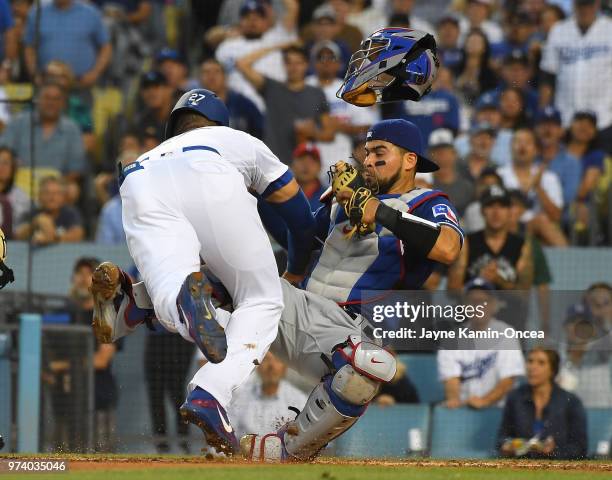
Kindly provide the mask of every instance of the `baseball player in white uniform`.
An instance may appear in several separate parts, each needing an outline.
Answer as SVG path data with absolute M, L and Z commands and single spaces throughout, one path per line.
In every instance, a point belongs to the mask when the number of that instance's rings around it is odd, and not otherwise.
M 203 89 L 196 89 L 186 93 L 177 103 L 168 121 L 165 142 L 122 169 L 120 176 L 124 228 L 130 253 L 150 295 L 156 317 L 165 328 L 195 342 L 208 360 L 190 386 L 191 393 L 181 411 L 183 418 L 202 427 L 209 444 L 220 451 L 229 452 L 237 448 L 235 436 L 226 427 L 225 407 L 230 403 L 232 393 L 249 375 L 257 362 L 261 360 L 276 337 L 283 301 L 277 267 L 269 239 L 261 223 L 251 189 L 270 202 L 291 226 L 293 245 L 289 254 L 288 278 L 299 277 L 305 270 L 309 254 L 304 246 L 313 243 L 314 222 L 307 200 L 285 165 L 258 139 L 228 127 L 229 114 L 225 106 L 214 93 Z M 96 271 L 93 288 L 95 301 L 94 328 L 98 337 L 106 341 L 114 341 L 116 319 L 104 315 L 104 307 L 114 296 L 124 275 L 110 268 Z M 233 297 L 235 309 L 221 326 L 211 302 L 212 288 L 200 270 L 201 258 L 223 283 Z M 144 320 L 144 312 L 129 308 L 124 312 L 128 330 Z
M 555 104 L 562 116 L 563 124 L 567 127 L 576 111 L 590 110 L 596 113 L 599 131 L 612 126 L 612 91 L 609 87 L 612 82 L 612 19 L 599 13 L 600 0 L 574 0 L 575 7 L 573 16 L 554 25 L 549 34 L 544 50 L 540 66 L 543 71 L 549 75 L 548 82 L 555 87 Z

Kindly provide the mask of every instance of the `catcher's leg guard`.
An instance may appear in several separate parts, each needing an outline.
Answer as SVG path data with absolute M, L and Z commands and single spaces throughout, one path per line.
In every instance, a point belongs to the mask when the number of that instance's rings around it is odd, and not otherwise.
M 269 461 L 296 460 L 308 460 L 313 458 L 332 440 L 350 428 L 366 410 L 367 406 L 377 393 L 381 383 L 390 381 L 396 373 L 396 359 L 388 352 L 377 345 L 369 342 L 362 342 L 357 336 L 352 336 L 345 342 L 335 347 L 332 356 L 333 372 L 325 376 L 312 392 L 303 408 L 294 421 L 282 427 L 277 433 L 263 436 L 247 435 L 241 439 L 241 450 L 248 459 Z

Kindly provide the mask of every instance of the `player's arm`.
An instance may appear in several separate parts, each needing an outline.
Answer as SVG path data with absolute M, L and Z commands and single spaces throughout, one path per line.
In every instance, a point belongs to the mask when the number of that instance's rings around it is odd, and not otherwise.
M 288 169 L 283 175 L 269 185 L 262 195 L 266 202 L 270 204 L 274 210 L 286 225 L 286 243 L 288 254 L 287 271 L 290 275 L 285 276 L 293 282 L 300 281 L 305 272 L 309 262 L 315 235 L 316 225 L 308 200 Z
M 462 291 L 463 289 L 465 276 L 469 259 L 469 242 L 465 239 L 458 259 L 450 265 L 448 272 L 447 289 L 450 291 Z

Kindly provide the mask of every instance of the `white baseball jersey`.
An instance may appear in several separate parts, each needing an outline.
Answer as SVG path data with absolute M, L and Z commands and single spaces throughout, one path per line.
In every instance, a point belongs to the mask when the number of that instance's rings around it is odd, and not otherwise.
M 220 44 L 215 53 L 217 59 L 223 66 L 228 76 L 228 83 L 229 87 L 251 99 L 261 111 L 265 111 L 265 105 L 263 99 L 251 84 L 235 67 L 236 60 L 240 58 L 263 48 L 281 44 L 297 39 L 296 31 L 287 31 L 280 22 L 257 39 L 248 39 L 242 36 L 227 39 Z M 276 50 L 266 55 L 255 62 L 253 66 L 256 71 L 280 82 L 284 82 L 286 78 L 285 70 L 281 50 Z
M 460 400 L 465 401 L 472 396 L 483 396 L 490 392 L 502 379 L 524 375 L 524 361 L 519 341 L 515 339 L 505 339 L 500 339 L 496 349 L 494 349 L 496 341 L 486 339 L 474 341 L 480 342 L 492 348 L 488 350 L 439 350 L 437 354 L 438 376 L 441 382 L 458 377 L 461 383 Z M 512 328 L 507 324 L 497 320 L 492 320 L 488 327 L 496 331 L 502 332 L 507 328 Z
M 202 367 L 190 385 L 191 390 L 198 386 L 209 392 L 225 407 L 229 404 L 233 390 L 245 380 L 254 368 L 254 359 L 262 360 L 269 346 L 276 337 L 283 301 L 276 263 L 268 236 L 263 227 L 257 209 L 257 200 L 248 192 L 249 187 L 262 194 L 272 182 L 283 176 L 287 169 L 262 142 L 246 133 L 226 127 L 215 126 L 197 129 L 172 138 L 140 157 L 135 163 L 124 168 L 124 179 L 120 188 L 124 229 L 130 253 L 150 295 L 158 320 L 168 329 L 190 340 L 186 326 L 180 321 L 176 303 L 180 288 L 190 273 L 200 271 L 200 257 L 226 287 L 234 300 L 235 309 L 226 323 L 228 350 L 225 360 L 217 364 L 208 363 Z
M 541 69 L 556 76 L 555 104 L 562 116 L 563 123 L 566 127 L 570 122 L 574 113 L 581 110 L 589 110 L 597 113 L 598 129 L 604 129 L 612 124 L 612 52 L 612 20 L 601 14 L 583 36 L 574 17 L 559 22 L 552 27 L 547 40 L 540 65 Z

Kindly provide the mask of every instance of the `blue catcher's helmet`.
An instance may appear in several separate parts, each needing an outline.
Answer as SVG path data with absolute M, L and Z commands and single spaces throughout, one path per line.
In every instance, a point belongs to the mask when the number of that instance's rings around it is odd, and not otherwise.
M 214 92 L 206 89 L 194 89 L 187 92 L 178 100 L 173 109 L 166 124 L 165 133 L 165 139 L 171 138 L 174 134 L 175 125 L 180 112 L 187 111 L 193 112 L 201 115 L 212 121 L 217 123 L 221 126 L 229 126 L 229 111 L 225 105 Z
M 436 43 L 433 36 L 425 32 L 407 28 L 391 27 L 376 31 L 362 42 L 359 50 L 352 55 L 347 72 L 342 85 L 336 95 L 349 103 L 359 106 L 368 106 L 378 103 L 384 103 L 402 100 L 418 101 L 429 92 L 440 65 L 436 55 Z

